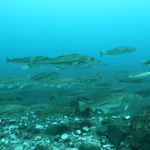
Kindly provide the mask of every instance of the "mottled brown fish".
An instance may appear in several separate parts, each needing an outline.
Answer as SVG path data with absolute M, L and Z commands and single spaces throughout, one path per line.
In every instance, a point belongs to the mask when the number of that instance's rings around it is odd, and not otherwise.
M 30 64 L 30 68 L 38 66 L 52 66 L 56 68 L 67 68 L 74 67 L 72 68 L 81 67 L 89 67 L 93 65 L 98 64 L 100 61 L 99 60 L 89 56 L 80 54 L 71 54 L 69 55 L 64 55 L 49 59 L 43 60 L 39 59 L 41 60 L 35 60 L 36 58 L 36 56 L 31 57 L 29 64 Z
M 20 97 L 19 95 L 13 94 L 1 94 L 0 97 L 0 101 L 11 101 L 9 102 L 18 101 L 24 101 L 24 98 Z
M 137 48 L 129 46 L 120 46 L 122 47 L 118 47 L 111 50 L 104 51 L 100 51 L 100 56 L 102 57 L 106 55 L 110 55 L 113 56 L 121 54 L 133 52 L 137 50 Z
M 50 71 L 46 71 L 41 73 L 40 73 L 30 77 L 31 80 L 36 81 L 42 81 L 40 80 L 45 81 L 47 81 L 45 80 L 51 79 L 59 75 L 59 73 L 58 72 Z
M 84 111 L 85 109 L 90 108 L 93 112 L 97 110 L 95 109 L 99 109 L 105 113 L 107 113 L 111 110 L 110 109 L 116 108 L 122 106 L 124 106 L 125 109 L 127 109 L 129 104 L 133 101 L 140 100 L 142 100 L 142 96 L 138 95 L 139 94 L 123 93 L 116 93 L 118 94 L 113 94 L 109 96 L 105 97 L 100 100 L 96 101 L 98 100 L 88 103 L 86 103 L 82 101 L 78 101 L 78 108 L 80 112 Z
M 150 60 L 146 60 L 148 61 L 142 61 L 142 66 L 144 67 L 150 64 Z

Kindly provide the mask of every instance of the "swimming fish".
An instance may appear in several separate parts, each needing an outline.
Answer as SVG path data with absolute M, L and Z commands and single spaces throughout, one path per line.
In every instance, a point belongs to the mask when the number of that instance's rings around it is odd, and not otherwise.
M 86 103 L 82 101 L 78 101 L 78 108 L 80 112 L 83 112 L 85 109 L 90 108 L 93 112 L 97 110 L 95 109 L 100 109 L 102 112 L 107 113 L 111 110 L 109 109 L 116 108 L 122 106 L 124 106 L 125 109 L 127 109 L 129 105 L 129 103 L 137 100 L 141 100 L 142 98 L 143 97 L 137 94 L 125 93 L 116 93 L 118 94 L 113 94 L 109 96 L 105 97 L 100 100 L 91 102 L 90 103 Z
M 113 56 L 121 54 L 133 52 L 137 50 L 137 48 L 128 46 L 120 46 L 122 47 L 118 47 L 111 50 L 104 51 L 100 51 L 100 56 L 102 57 L 106 55 L 110 55 Z

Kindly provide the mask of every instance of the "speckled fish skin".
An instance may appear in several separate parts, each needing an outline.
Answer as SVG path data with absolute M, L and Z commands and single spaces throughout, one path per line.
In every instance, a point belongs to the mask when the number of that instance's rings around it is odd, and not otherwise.
M 104 51 L 100 51 L 100 53 L 101 57 L 107 55 L 112 55 L 113 56 L 121 54 L 133 52 L 137 50 L 137 48 L 129 46 L 120 46 L 122 47 L 118 47 L 111 50 Z

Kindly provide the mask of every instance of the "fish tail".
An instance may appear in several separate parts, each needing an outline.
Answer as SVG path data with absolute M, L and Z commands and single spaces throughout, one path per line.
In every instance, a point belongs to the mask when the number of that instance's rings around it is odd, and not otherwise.
M 143 67 L 147 66 L 146 65 L 146 61 L 143 61 L 141 62 Z
M 36 60 L 34 56 L 30 56 L 29 59 L 29 60 L 28 64 L 29 68 L 33 68 L 36 64 Z
M 105 52 L 104 51 L 100 51 L 100 55 L 102 58 L 105 54 Z
M 80 112 L 82 112 L 89 107 L 87 105 L 85 102 L 79 101 L 78 102 L 78 107 Z
M 6 55 L 6 62 L 7 66 L 8 64 L 10 61 L 10 60 Z

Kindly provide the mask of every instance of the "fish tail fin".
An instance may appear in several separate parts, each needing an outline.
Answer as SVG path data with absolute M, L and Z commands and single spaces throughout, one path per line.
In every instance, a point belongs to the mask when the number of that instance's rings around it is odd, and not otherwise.
M 85 102 L 79 101 L 78 102 L 78 107 L 80 112 L 82 112 L 89 107 L 87 105 Z
M 100 52 L 100 56 L 103 57 L 105 54 L 105 52 L 101 50 Z
M 7 66 L 8 64 L 10 61 L 10 60 L 6 55 L 6 62 Z
M 108 89 L 106 88 L 102 91 L 105 93 L 107 93 Z
M 143 67 L 147 66 L 146 65 L 146 61 L 143 61 L 141 62 Z
M 29 56 L 29 60 L 28 64 L 29 68 L 33 68 L 36 64 L 36 60 L 34 56 Z
M 134 75 L 129 75 L 129 78 L 132 78 L 133 76 Z
M 117 82 L 118 84 L 121 83 L 121 79 L 117 78 Z

